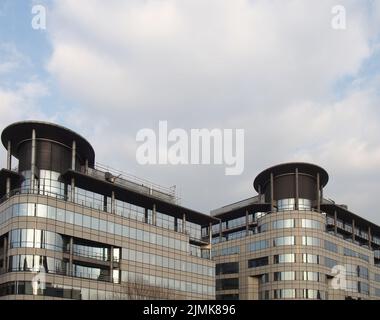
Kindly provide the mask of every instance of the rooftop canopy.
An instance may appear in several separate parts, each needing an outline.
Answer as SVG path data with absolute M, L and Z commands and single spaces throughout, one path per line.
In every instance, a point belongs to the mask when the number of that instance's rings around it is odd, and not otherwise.
M 76 141 L 77 152 L 82 159 L 87 159 L 90 167 L 94 167 L 95 157 L 95 153 L 93 148 L 87 140 L 75 132 L 69 129 L 59 125 L 51 123 L 39 121 L 24 121 L 20 122 L 17 122 L 10 125 L 3 130 L 1 137 L 2 142 L 5 148 L 7 148 L 8 141 L 11 141 L 11 151 L 12 155 L 18 158 L 18 147 L 23 141 L 31 139 L 32 135 L 32 130 L 35 129 L 37 139 L 49 139 L 63 144 L 69 147 L 71 147 L 74 140 Z
M 285 163 L 274 166 L 267 169 L 261 172 L 255 179 L 253 185 L 256 191 L 259 192 L 259 186 L 263 186 L 266 182 L 270 180 L 271 172 L 275 176 L 281 175 L 283 174 L 294 173 L 297 167 L 299 173 L 308 174 L 314 176 L 316 176 L 318 172 L 320 176 L 320 184 L 322 188 L 327 184 L 329 177 L 327 172 L 322 168 L 316 165 L 308 163 L 300 162 L 294 162 L 290 163 Z

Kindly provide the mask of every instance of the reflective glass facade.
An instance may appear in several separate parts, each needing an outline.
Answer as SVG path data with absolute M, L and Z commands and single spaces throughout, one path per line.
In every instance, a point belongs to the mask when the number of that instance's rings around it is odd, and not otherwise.
M 312 164 L 298 163 L 290 163 L 266 169 L 255 178 L 254 185 L 258 195 L 212 211 L 212 215 L 222 220 L 219 228 L 215 224 L 213 232 L 214 251 L 225 253 L 212 256 L 217 264 L 236 263 L 240 266 L 238 276 L 240 286 L 227 292 L 220 287 L 216 287 L 217 298 L 233 294 L 244 300 L 295 299 L 323 300 L 328 299 L 379 299 L 380 277 L 379 269 L 380 265 L 380 227 L 350 213 L 345 206 L 341 206 L 323 197 L 323 188 L 328 180 L 328 174 L 321 168 Z M 343 277 L 342 283 L 340 287 L 336 285 L 338 277 Z M 226 275 L 216 274 L 217 281 Z M 234 225 L 233 229 L 227 228 L 230 224 Z
M 95 155 L 92 148 L 84 138 L 67 129 L 46 123 L 24 122 L 12 125 L 3 132 L 12 146 L 18 145 L 18 153 L 12 148 L 11 153 L 19 160 L 19 171 L 7 171 L 0 183 L 6 185 L 5 194 L 0 195 L 0 274 L 3 280 L 0 284 L 0 298 L 20 298 L 31 299 L 37 295 L 45 298 L 86 299 L 215 299 L 215 264 L 211 259 L 211 246 L 207 231 L 216 219 L 178 205 L 176 196 L 170 189 L 161 187 L 136 178 L 112 173 L 102 167 L 95 167 Z M 44 285 L 35 290 L 35 278 Z M 229 268 L 225 267 L 224 272 L 228 272 Z

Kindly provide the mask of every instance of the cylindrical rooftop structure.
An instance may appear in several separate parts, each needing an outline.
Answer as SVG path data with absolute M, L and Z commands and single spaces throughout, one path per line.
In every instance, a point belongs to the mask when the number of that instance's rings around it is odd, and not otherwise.
M 255 179 L 253 184 L 256 191 L 260 194 L 265 196 L 265 201 L 272 204 L 274 206 L 281 201 L 284 200 L 292 201 L 295 205 L 295 210 L 301 201 L 306 201 L 319 209 L 321 201 L 323 188 L 327 183 L 329 178 L 326 170 L 314 164 L 299 162 L 295 162 L 293 163 L 285 163 L 271 167 L 261 172 Z
M 87 161 L 89 167 L 93 167 L 95 162 L 95 153 L 93 148 L 87 140 L 73 131 L 62 126 L 46 122 L 36 121 L 25 121 L 14 123 L 5 128 L 2 133 L 1 138 L 3 144 L 10 154 L 19 160 L 19 172 L 30 170 L 33 165 L 37 168 L 59 172 L 63 172 L 72 168 L 73 160 L 73 146 L 75 146 L 75 166 L 84 165 Z

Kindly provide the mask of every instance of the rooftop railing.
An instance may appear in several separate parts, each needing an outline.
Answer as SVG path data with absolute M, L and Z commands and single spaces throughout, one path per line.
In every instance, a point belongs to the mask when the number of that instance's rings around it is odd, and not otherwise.
M 131 190 L 140 193 L 174 203 L 175 204 L 180 204 L 180 198 L 176 194 L 176 185 L 168 188 L 140 178 L 106 166 L 101 164 L 97 163 L 95 168 L 88 168 L 82 167 L 80 172 L 92 177 L 110 182 L 114 184 Z

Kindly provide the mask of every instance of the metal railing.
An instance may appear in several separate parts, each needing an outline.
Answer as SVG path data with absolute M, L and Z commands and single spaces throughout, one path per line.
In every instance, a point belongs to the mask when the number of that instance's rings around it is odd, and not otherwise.
M 74 249 L 73 252 L 73 256 L 75 256 L 92 259 L 104 262 L 109 262 L 111 261 L 110 256 L 109 254 L 104 254 L 92 252 L 90 252 L 86 250 Z M 115 256 L 113 256 L 113 262 L 119 262 L 119 258 Z M 65 249 L 64 252 L 65 253 L 69 254 L 70 252 L 70 250 L 69 249 Z
M 101 164 L 97 163 L 95 168 L 89 168 L 81 167 L 80 173 L 82 173 L 98 179 L 107 181 L 128 189 L 150 196 L 165 200 L 176 204 L 180 204 L 180 198 L 176 194 L 176 186 L 168 188 L 162 186 L 141 178 L 111 168 Z

